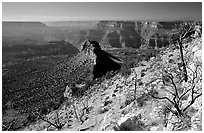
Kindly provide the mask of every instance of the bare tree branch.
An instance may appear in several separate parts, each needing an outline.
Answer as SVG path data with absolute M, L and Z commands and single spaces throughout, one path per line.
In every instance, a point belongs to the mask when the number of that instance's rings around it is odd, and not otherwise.
M 168 92 L 175 97 L 176 95 L 172 92 L 171 91 L 164 88 L 161 88 Z
M 184 112 L 194 103 L 196 99 L 202 95 L 202 93 L 200 93 L 200 94 L 193 98 L 189 105 L 184 108 L 183 111 Z
M 169 101 L 170 103 L 174 104 L 173 100 L 172 102 L 168 97 L 157 97 L 153 95 L 151 95 L 153 98 L 158 99 L 165 99 Z
M 187 82 L 188 78 L 187 73 L 186 64 L 184 60 L 183 49 L 183 44 L 182 43 L 184 38 L 186 38 L 187 34 L 191 32 L 193 31 L 191 31 L 194 25 L 194 22 L 187 31 L 183 34 L 182 33 L 180 37 L 178 41 L 177 39 L 177 43 L 179 46 L 181 57 L 183 69 L 184 75 L 184 81 Z
M 44 117 L 40 116 L 40 119 L 48 123 L 58 129 L 58 126 L 55 124 L 54 124 L 48 120 L 43 118 Z
M 179 103 L 180 101 L 191 89 L 192 88 L 188 89 L 179 97 Z
M 176 113 L 172 110 L 172 109 L 167 106 L 165 106 L 166 108 L 174 114 Z
M 188 30 L 183 34 L 181 34 L 180 39 L 181 40 L 182 40 L 187 37 L 186 36 L 186 35 L 191 32 L 193 31 L 193 27 L 195 23 L 194 21 L 193 25 L 192 23 L 189 29 L 188 27 Z

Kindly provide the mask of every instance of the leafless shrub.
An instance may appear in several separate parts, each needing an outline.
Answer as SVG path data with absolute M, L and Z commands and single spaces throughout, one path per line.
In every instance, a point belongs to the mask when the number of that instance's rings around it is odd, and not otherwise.
M 42 120 L 50 124 L 48 127 L 53 126 L 57 129 L 59 130 L 63 128 L 63 127 L 66 123 L 61 121 L 60 118 L 58 109 L 55 113 L 56 114 L 55 121 L 54 122 L 48 119 L 46 115 L 44 115 L 40 112 L 36 112 L 36 114 L 40 120 Z M 70 122 L 70 120 L 67 121 Z
M 181 58 L 182 62 L 183 70 L 184 81 L 187 82 L 188 78 L 187 72 L 186 65 L 184 58 L 183 51 L 183 42 L 187 39 L 185 38 L 189 38 L 189 36 L 190 36 L 195 32 L 194 25 L 195 27 L 195 23 L 194 23 L 189 26 L 184 25 L 180 32 L 179 37 L 180 38 L 176 39 L 176 43 L 179 47 Z
M 82 100 L 81 104 L 82 102 L 83 108 L 82 109 L 78 108 L 77 104 L 76 103 L 72 105 L 76 119 L 80 121 L 82 125 L 86 120 L 87 119 L 86 115 L 90 113 L 89 111 L 88 98 L 89 97 L 85 97 L 85 98 L 86 99 Z
M 57 112 L 57 116 L 55 122 L 53 123 L 47 119 L 43 117 L 41 117 L 39 118 L 53 126 L 59 130 L 60 129 L 65 125 L 61 123 L 60 124 L 59 116 Z
M 184 58 L 183 49 L 183 41 L 193 33 L 194 29 L 193 30 L 194 23 L 189 26 L 183 28 L 179 37 L 177 40 L 177 44 L 179 45 L 179 48 L 181 60 L 181 66 L 179 66 L 180 64 L 175 62 L 174 66 L 170 64 L 163 64 L 161 74 L 162 72 L 162 76 L 155 79 L 152 79 L 152 81 L 149 85 L 151 86 L 151 89 L 147 92 L 155 99 L 161 100 L 165 100 L 167 101 L 171 104 L 173 108 L 166 106 L 167 111 L 168 110 L 177 116 L 184 116 L 184 115 L 188 109 L 188 108 L 192 106 L 198 97 L 199 98 L 202 94 L 202 88 L 200 88 L 196 86 L 198 82 L 201 83 L 202 77 L 201 73 L 202 73 L 201 67 L 202 69 L 202 64 L 196 61 L 194 63 L 194 67 L 193 69 L 189 67 L 189 64 L 190 60 Z M 156 80 L 158 80 L 163 83 L 163 86 L 161 86 L 160 90 L 164 91 L 163 95 L 153 86 L 150 84 Z M 187 103 L 186 97 L 188 97 L 189 102 Z M 184 105 L 184 98 L 186 102 Z M 179 69 L 180 67 L 184 69 Z M 187 69 L 188 71 L 190 73 L 187 73 Z
M 152 89 L 149 93 L 153 98 L 162 100 L 166 100 L 173 105 L 173 107 L 177 110 L 172 110 L 172 108 L 168 108 L 168 106 L 167 105 L 167 109 L 171 111 L 173 113 L 178 116 L 182 116 L 190 106 L 194 103 L 196 99 L 202 95 L 201 88 L 197 89 L 194 87 L 196 87 L 196 83 L 195 81 L 197 77 L 198 73 L 197 72 L 197 68 L 196 71 L 194 71 L 193 77 L 189 82 L 190 85 L 186 86 L 183 87 L 183 90 L 180 94 L 179 91 L 178 86 L 174 80 L 174 78 L 172 74 L 165 71 L 165 76 L 163 78 L 163 82 L 165 86 L 170 86 L 168 87 L 173 88 L 169 90 L 164 87 L 163 89 L 171 96 L 164 96 L 160 97 L 157 91 L 156 91 Z M 182 101 L 182 99 L 187 95 L 191 95 L 191 99 L 189 103 L 187 105 L 183 106 Z

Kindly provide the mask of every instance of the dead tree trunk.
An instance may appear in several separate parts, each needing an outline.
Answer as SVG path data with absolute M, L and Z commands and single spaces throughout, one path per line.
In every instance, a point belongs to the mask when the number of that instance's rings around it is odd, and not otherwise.
M 187 82 L 188 78 L 187 72 L 186 65 L 184 60 L 183 49 L 182 41 L 180 41 L 178 42 L 181 56 L 182 63 L 183 69 L 184 81 Z
M 184 59 L 183 50 L 183 44 L 182 44 L 184 39 L 190 36 L 194 33 L 194 28 L 193 30 L 194 23 L 192 24 L 191 25 L 188 29 L 187 28 L 183 34 L 182 33 L 179 39 L 179 41 L 177 41 L 177 42 L 179 46 L 181 57 L 182 62 L 183 70 L 184 81 L 187 82 L 188 78 L 186 66 Z
M 135 72 L 135 85 L 134 96 L 134 100 L 136 100 L 136 91 L 137 87 L 136 89 L 137 85 L 137 74 Z

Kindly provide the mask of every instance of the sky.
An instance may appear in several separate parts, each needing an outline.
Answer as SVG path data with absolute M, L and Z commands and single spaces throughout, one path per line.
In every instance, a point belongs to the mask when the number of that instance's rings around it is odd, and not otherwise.
M 197 19 L 202 20 L 202 2 L 143 2 L 101 2 L 95 2 L 97 3 L 89 2 L 79 2 L 75 3 L 71 2 L 43 2 L 45 3 L 39 2 L 2 2 L 2 20 L 5 21 L 63 21 L 96 20 L 187 20 L 193 20 Z

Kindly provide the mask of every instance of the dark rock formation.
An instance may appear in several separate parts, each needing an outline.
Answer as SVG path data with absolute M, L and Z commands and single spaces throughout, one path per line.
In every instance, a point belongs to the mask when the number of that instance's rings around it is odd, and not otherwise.
M 157 39 L 157 47 L 161 48 L 163 45 L 163 43 L 162 39 L 158 38 L 160 39 Z
M 150 39 L 149 42 L 149 46 L 153 48 L 156 46 L 155 40 L 154 39 Z
M 88 54 L 93 56 L 90 57 L 94 60 L 95 64 L 93 68 L 93 79 L 99 78 L 104 75 L 109 71 L 116 71 L 120 69 L 123 61 L 112 55 L 108 53 L 101 49 L 101 48 L 98 42 L 94 41 L 86 41 L 83 46 L 82 52 L 83 51 Z

